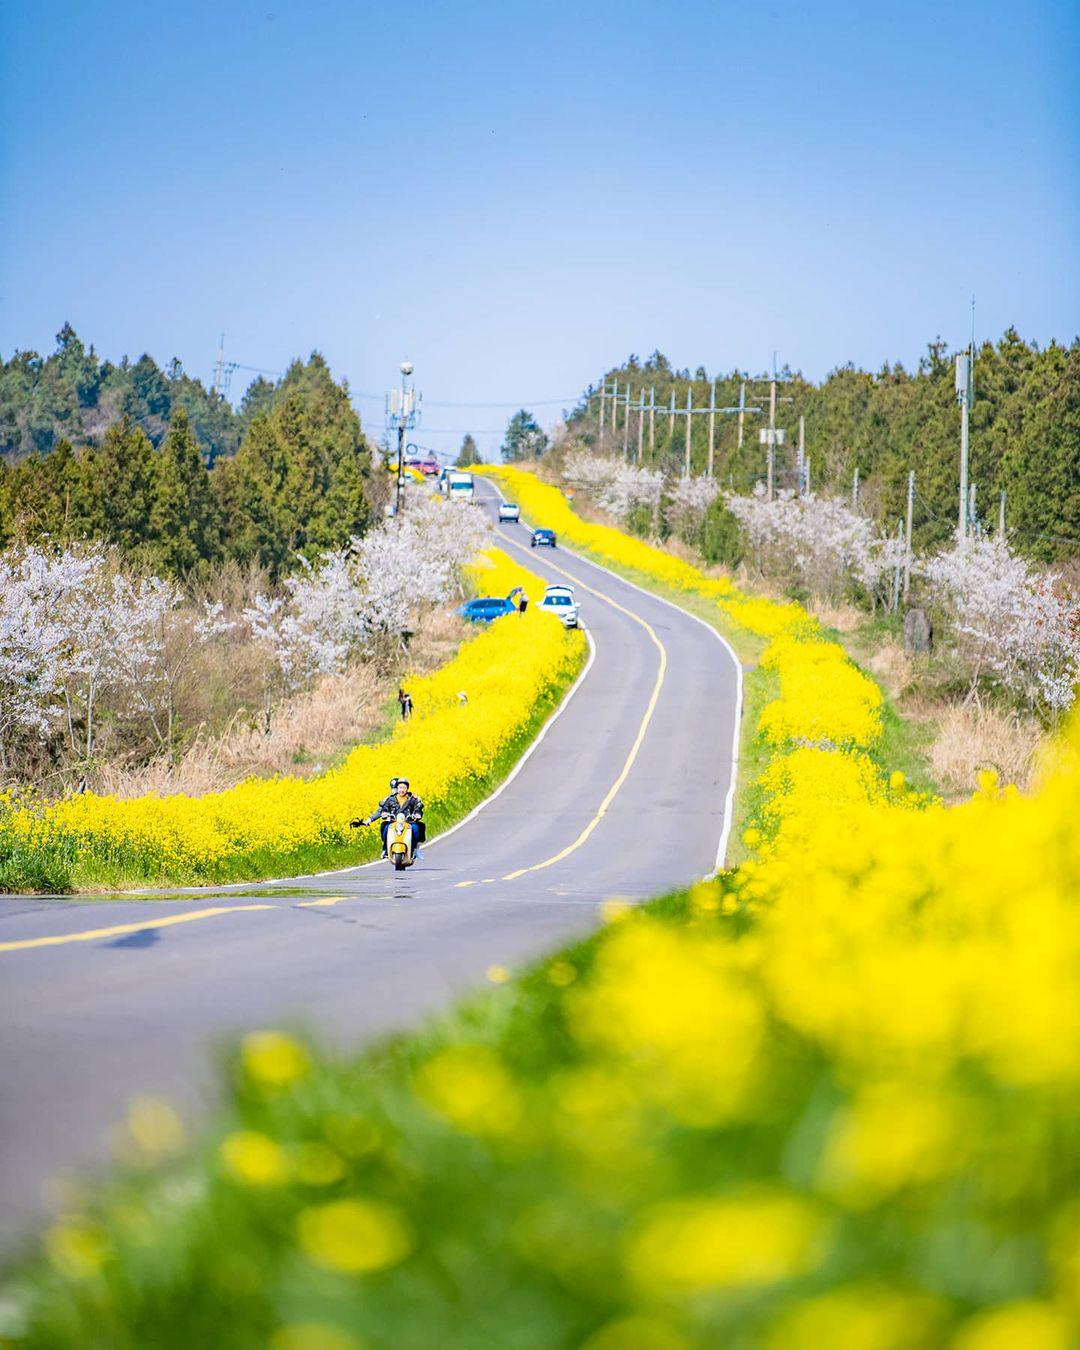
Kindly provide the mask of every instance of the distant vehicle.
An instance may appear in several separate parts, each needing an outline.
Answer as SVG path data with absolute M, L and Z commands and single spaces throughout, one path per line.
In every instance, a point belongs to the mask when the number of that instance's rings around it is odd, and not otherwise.
M 531 547 L 544 546 L 556 547 L 556 534 L 551 528 L 538 528 L 533 531 L 531 538 Z
M 404 463 L 406 466 L 418 468 L 421 466 L 422 462 L 421 458 L 414 455 L 410 455 L 404 459 Z
M 448 500 L 455 500 L 472 501 L 474 497 L 474 480 L 472 474 L 458 470 L 451 469 L 446 471 L 444 479 L 445 490 Z
M 579 624 L 579 610 L 573 588 L 569 586 L 554 585 L 547 588 L 540 607 L 559 618 L 567 628 L 577 628 Z
M 419 462 L 419 468 L 426 478 L 434 477 L 438 476 L 440 471 L 438 461 L 433 457 L 429 457 Z
M 461 604 L 457 611 L 460 616 L 473 623 L 489 623 L 505 615 L 516 613 L 517 609 L 513 602 L 507 598 L 479 597 Z
M 516 504 L 508 502 L 502 502 L 498 509 L 498 518 L 500 522 L 518 522 L 520 519 L 520 507 Z

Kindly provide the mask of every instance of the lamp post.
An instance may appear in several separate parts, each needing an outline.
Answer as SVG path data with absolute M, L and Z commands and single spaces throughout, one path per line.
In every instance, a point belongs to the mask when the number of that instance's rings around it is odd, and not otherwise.
M 400 389 L 394 388 L 388 392 L 386 402 L 387 430 L 396 429 L 398 438 L 397 467 L 397 479 L 395 499 L 395 517 L 400 516 L 403 481 L 404 457 L 406 431 L 416 426 L 419 420 L 422 400 L 409 380 L 413 370 L 413 364 L 407 360 L 400 363 L 401 381 Z

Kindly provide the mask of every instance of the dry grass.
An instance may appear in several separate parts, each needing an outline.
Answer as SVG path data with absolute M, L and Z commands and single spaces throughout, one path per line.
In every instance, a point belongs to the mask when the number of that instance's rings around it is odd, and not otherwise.
M 951 704 L 926 710 L 935 725 L 936 735 L 929 752 L 932 770 L 946 791 L 964 797 L 976 787 L 976 774 L 983 769 L 996 770 L 1002 783 L 1013 783 L 1023 791 L 1030 786 L 1037 750 L 1045 735 L 1036 720 L 1017 714 L 1007 714 L 992 708 Z
M 870 671 L 892 699 L 899 698 L 912 684 L 915 672 L 912 657 L 906 652 L 901 644 L 890 638 L 884 638 L 874 649 L 865 662 Z
M 269 734 L 264 734 L 261 708 L 239 709 L 220 735 L 201 735 L 173 765 L 163 756 L 135 769 L 108 763 L 101 768 L 99 791 L 131 798 L 148 792 L 201 794 L 225 789 L 250 776 L 294 775 L 307 778 L 324 770 L 328 763 L 355 744 L 371 738 L 386 725 L 388 702 L 394 698 L 405 669 L 423 675 L 447 660 L 470 630 L 452 611 L 432 610 L 423 618 L 399 670 L 382 674 L 369 664 L 358 665 L 342 675 L 323 677 L 312 689 L 277 706 Z
M 813 598 L 806 603 L 810 611 L 819 621 L 824 626 L 845 634 L 854 632 L 866 619 L 865 612 L 846 602 L 833 602 L 826 599 Z

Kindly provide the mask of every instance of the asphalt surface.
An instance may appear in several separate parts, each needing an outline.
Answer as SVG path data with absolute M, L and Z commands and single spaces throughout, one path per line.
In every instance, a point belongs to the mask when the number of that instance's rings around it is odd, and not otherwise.
M 79 900 L 0 896 L 0 1249 L 10 1255 L 58 1204 L 58 1183 L 98 1171 L 111 1155 L 109 1135 L 136 1094 L 163 1095 L 191 1122 L 205 1115 L 218 1090 L 214 1051 L 238 1033 L 269 1024 L 303 1027 L 331 1046 L 353 1048 L 390 1030 L 408 1027 L 484 980 L 489 966 L 518 966 L 594 928 L 599 903 L 614 896 L 640 900 L 713 872 L 727 825 L 740 678 L 734 655 L 705 624 L 561 548 L 529 550 L 525 525 L 506 525 L 500 543 L 553 583 L 572 580 L 595 651 L 592 665 L 510 783 L 464 824 L 425 847 L 423 859 L 400 877 L 385 862 L 267 885 L 208 889 L 180 900 Z M 380 782 L 355 810 L 367 814 L 387 788 Z M 486 508 L 494 514 L 494 488 L 482 483 Z M 64 939 L 47 945 L 10 946 L 46 937 Z

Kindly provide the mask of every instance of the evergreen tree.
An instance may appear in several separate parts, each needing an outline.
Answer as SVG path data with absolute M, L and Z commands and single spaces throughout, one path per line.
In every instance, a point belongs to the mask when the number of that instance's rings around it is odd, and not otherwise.
M 152 494 L 147 533 L 163 566 L 173 572 L 182 574 L 194 569 L 200 562 L 212 560 L 218 551 L 220 535 L 217 520 L 217 506 L 195 437 L 185 412 L 179 407 L 174 410 L 168 434 L 153 459 Z
M 464 437 L 456 461 L 456 467 L 466 468 L 483 462 L 473 435 L 467 433 Z
M 287 468 L 287 455 L 269 415 L 263 414 L 254 419 L 236 455 L 230 459 L 220 460 L 214 468 L 212 479 L 221 519 L 225 553 L 243 563 L 259 560 L 275 574 L 286 568 L 291 552 L 291 513 L 286 506 L 284 490 Z
M 501 451 L 503 461 L 510 463 L 538 457 L 543 454 L 548 444 L 547 437 L 530 412 L 523 409 L 513 415 L 508 425 Z
M 93 455 L 89 468 L 96 485 L 96 495 L 100 505 L 102 526 L 100 533 L 108 540 L 132 550 L 150 538 L 149 523 L 153 492 L 153 449 L 145 433 L 127 417 L 106 432 L 100 451 Z

